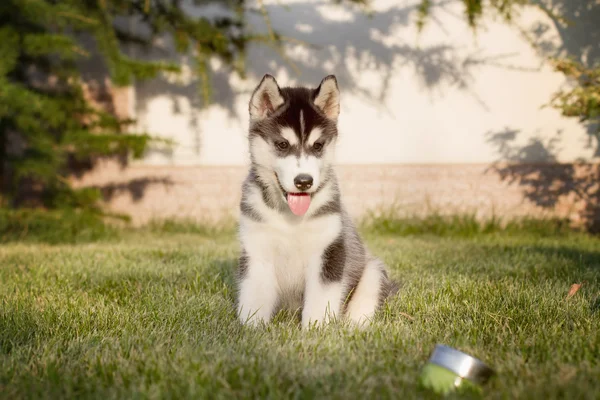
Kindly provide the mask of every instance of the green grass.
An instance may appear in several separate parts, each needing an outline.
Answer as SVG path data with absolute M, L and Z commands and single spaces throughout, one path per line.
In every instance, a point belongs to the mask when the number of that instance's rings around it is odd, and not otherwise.
M 486 218 L 479 218 L 474 214 L 464 214 L 446 215 L 435 212 L 430 213 L 425 216 L 403 216 L 397 208 L 391 207 L 369 215 L 362 221 L 363 227 L 373 232 L 383 234 L 392 234 L 400 236 L 431 234 L 444 237 L 470 237 L 498 233 L 519 234 L 526 233 L 537 236 L 556 236 L 568 234 L 575 230 L 569 226 L 568 220 L 554 218 L 523 218 L 506 220 L 493 216 Z
M 182 233 L 213 236 L 226 234 L 233 235 L 236 229 L 236 222 L 231 218 L 204 223 L 184 219 L 180 220 L 153 221 L 141 228 L 133 228 L 122 216 L 114 215 L 105 216 L 97 212 L 68 209 L 48 210 L 27 209 L 17 210 L 0 208 L 0 243 L 22 242 L 55 244 L 66 243 L 85 243 L 97 241 L 114 241 L 122 237 L 123 233 L 152 232 L 158 234 Z M 554 219 L 533 219 L 529 218 L 505 221 L 493 216 L 486 219 L 477 218 L 475 214 L 443 215 L 434 212 L 426 216 L 404 216 L 397 208 L 392 207 L 382 209 L 365 217 L 360 223 L 364 230 L 385 235 L 407 236 L 429 234 L 445 237 L 472 237 L 500 233 L 521 234 L 525 232 L 537 236 L 556 236 L 568 234 L 573 232 L 566 220 Z
M 229 230 L 214 232 L 171 225 L 146 231 L 126 232 L 106 240 L 81 244 L 8 243 L 0 246 L 0 399 L 81 398 L 273 398 L 435 398 L 417 386 L 418 373 L 436 342 L 453 346 L 481 358 L 495 368 L 499 375 L 484 388 L 483 398 L 590 399 L 600 396 L 600 239 L 573 233 L 542 235 L 527 231 L 494 231 L 477 235 L 432 235 L 430 229 L 419 235 L 370 230 L 365 235 L 372 252 L 386 260 L 393 276 L 403 284 L 400 292 L 377 316 L 371 328 L 359 332 L 339 324 L 313 331 L 302 331 L 294 317 L 282 312 L 270 326 L 255 330 L 242 327 L 235 318 L 234 303 L 235 292 L 234 271 L 238 249 L 234 236 Z M 586 281 L 581 290 L 569 300 L 565 299 L 571 284 Z
M 121 231 L 112 225 L 97 212 L 68 209 L 47 211 L 43 210 L 27 209 L 14 210 L 0 207 L 0 243 L 20 242 L 47 243 L 53 244 L 64 243 L 82 243 L 100 240 L 112 239 L 118 236 Z M 113 222 L 124 222 L 117 218 L 113 218 Z

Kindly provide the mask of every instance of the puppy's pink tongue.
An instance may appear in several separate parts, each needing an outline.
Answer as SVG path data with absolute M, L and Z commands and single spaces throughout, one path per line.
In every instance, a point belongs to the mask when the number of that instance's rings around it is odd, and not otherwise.
M 296 215 L 300 216 L 304 215 L 307 211 L 310 205 L 311 199 L 310 195 L 306 193 L 287 193 L 287 199 L 288 205 L 291 211 Z

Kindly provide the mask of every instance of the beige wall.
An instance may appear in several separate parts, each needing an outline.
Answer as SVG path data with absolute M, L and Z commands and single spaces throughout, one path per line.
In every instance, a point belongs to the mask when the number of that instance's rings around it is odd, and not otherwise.
M 505 220 L 521 216 L 543 217 L 554 216 L 571 219 L 574 226 L 585 226 L 600 230 L 600 203 L 598 199 L 600 176 L 600 165 L 544 164 L 497 164 L 493 166 L 482 164 L 380 165 L 342 165 L 337 167 L 344 202 L 353 217 L 360 218 L 371 212 L 387 211 L 391 209 L 408 216 L 432 213 L 474 213 L 480 218 L 501 217 Z M 239 213 L 240 187 L 247 171 L 244 166 L 140 166 L 124 169 L 117 163 L 107 162 L 101 164 L 94 172 L 85 175 L 77 184 L 100 187 L 112 211 L 130 214 L 135 224 L 142 224 L 152 220 L 168 218 L 213 221 L 237 217 Z

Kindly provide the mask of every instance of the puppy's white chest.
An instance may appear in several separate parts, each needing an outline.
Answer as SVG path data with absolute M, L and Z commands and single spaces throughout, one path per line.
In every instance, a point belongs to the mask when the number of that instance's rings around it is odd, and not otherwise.
M 243 224 L 242 234 L 241 238 L 247 251 L 267 264 L 271 265 L 274 270 L 278 285 L 282 292 L 302 290 L 305 281 L 306 271 L 314 260 L 320 259 L 325 249 L 339 236 L 341 228 L 340 215 L 331 215 L 313 220 L 294 223 L 280 220 L 265 224 L 254 223 L 249 221 Z
M 303 248 L 300 241 L 295 241 L 290 237 L 280 239 L 283 243 L 275 249 L 273 264 L 275 271 L 275 275 L 281 292 L 297 292 L 302 291 L 304 285 L 306 268 L 307 268 L 309 257 L 309 252 L 303 252 Z

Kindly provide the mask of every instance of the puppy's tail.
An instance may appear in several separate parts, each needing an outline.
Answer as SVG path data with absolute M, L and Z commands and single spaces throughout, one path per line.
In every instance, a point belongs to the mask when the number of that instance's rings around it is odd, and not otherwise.
M 401 286 L 399 282 L 393 280 L 388 277 L 387 273 L 384 273 L 384 281 L 382 284 L 381 293 L 380 298 L 382 303 L 389 299 L 391 297 L 395 296 L 399 291 Z
M 380 304 L 383 304 L 386 300 L 395 295 L 399 292 L 401 285 L 400 283 L 390 278 L 386 269 L 385 265 L 379 261 L 379 266 L 380 266 L 383 279 L 382 279 L 380 295 Z
M 399 291 L 401 286 L 399 282 L 394 280 L 388 279 L 386 286 L 387 286 L 386 291 L 387 289 L 387 297 L 390 297 L 396 295 Z

